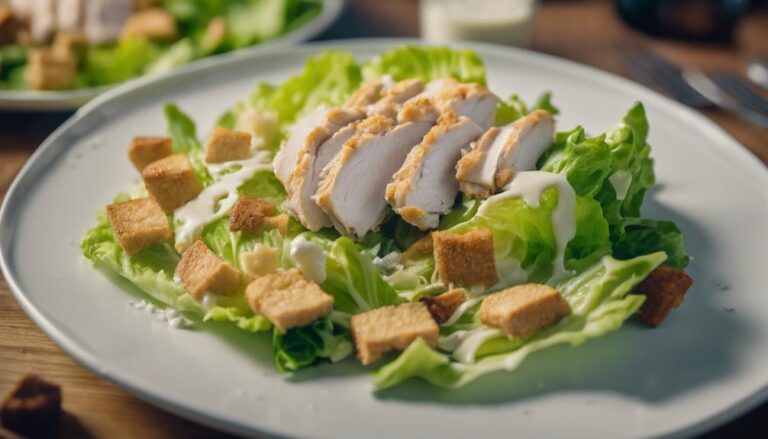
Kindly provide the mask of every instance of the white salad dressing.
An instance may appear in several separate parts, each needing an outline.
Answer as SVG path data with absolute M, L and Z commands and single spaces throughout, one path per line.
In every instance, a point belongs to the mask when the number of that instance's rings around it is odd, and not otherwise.
M 272 168 L 268 160 L 268 153 L 264 151 L 258 151 L 253 157 L 243 160 L 226 162 L 209 168 L 217 174 L 224 169 L 240 168 L 232 172 L 224 175 L 217 181 L 207 187 L 193 200 L 175 210 L 174 219 L 179 223 L 175 230 L 175 247 L 180 253 L 191 245 L 200 235 L 204 226 L 226 215 L 234 205 L 239 197 L 238 188 L 254 176 L 256 172 L 263 170 L 271 170 Z
M 608 179 L 613 188 L 616 193 L 617 200 L 622 201 L 625 199 L 632 182 L 632 175 L 629 171 L 625 170 L 620 170 L 613 173 Z
M 479 208 L 478 214 L 482 215 L 486 213 L 490 206 L 495 202 L 506 199 L 520 197 L 531 207 L 536 208 L 540 206 L 540 199 L 544 191 L 552 187 L 558 188 L 558 203 L 552 213 L 552 225 L 556 243 L 556 256 L 554 261 L 554 272 L 550 281 L 555 281 L 569 274 L 564 265 L 564 255 L 567 244 L 576 236 L 576 193 L 563 175 L 540 171 L 528 171 L 518 173 L 510 184 L 506 186 L 502 192 L 487 199 Z
M 326 254 L 321 246 L 308 240 L 302 234 L 291 241 L 290 250 L 290 254 L 303 274 L 312 281 L 318 284 L 322 284 L 326 278 Z

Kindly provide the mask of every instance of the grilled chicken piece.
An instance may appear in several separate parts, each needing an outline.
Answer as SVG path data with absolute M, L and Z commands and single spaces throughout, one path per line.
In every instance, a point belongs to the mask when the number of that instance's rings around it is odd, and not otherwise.
M 28 0 L 30 4 L 30 29 L 32 38 L 35 43 L 45 43 L 49 41 L 55 30 L 57 20 L 56 15 L 56 5 L 54 0 Z
M 393 174 L 401 167 L 407 155 L 414 146 L 420 143 L 423 137 L 430 129 L 437 118 L 437 111 L 428 99 L 418 99 L 407 102 L 398 115 L 398 124 L 386 116 L 376 115 L 362 121 L 357 127 L 356 134 L 343 145 L 342 149 L 323 171 L 315 200 L 330 218 L 334 225 L 340 233 L 361 239 L 366 233 L 378 225 L 384 215 L 387 205 L 385 198 L 386 186 L 392 179 Z
M 488 129 L 494 123 L 498 99 L 495 95 L 485 88 L 477 84 L 471 83 L 458 83 L 454 80 L 450 79 L 443 79 L 436 83 L 429 91 L 434 94 L 432 98 L 439 110 L 443 112 L 453 108 L 460 116 L 467 116 L 484 130 Z
M 481 138 L 472 145 L 472 150 L 458 161 L 456 175 L 462 192 L 471 195 L 487 197 L 511 181 L 515 173 L 534 169 L 538 158 L 552 145 L 555 129 L 555 122 L 551 114 L 542 110 L 535 111 L 504 127 L 494 127 L 485 132 Z
M 58 0 L 56 4 L 57 24 L 59 30 L 69 32 L 78 32 L 82 30 L 83 24 L 85 0 Z
M 273 161 L 273 165 L 276 176 L 286 188 L 288 187 L 289 179 L 296 164 L 296 160 L 299 152 L 305 144 L 311 132 L 325 121 L 328 110 L 325 106 L 321 106 L 316 109 L 306 113 L 297 120 L 295 122 L 291 128 L 287 138 L 283 142 Z
M 326 123 L 316 128 L 308 135 L 304 145 L 296 155 L 296 165 L 291 174 L 286 188 L 289 196 L 286 206 L 299 220 L 308 229 L 315 231 L 332 225 L 331 221 L 319 206 L 312 199 L 317 189 L 321 171 L 341 149 L 342 145 L 353 136 L 355 132 L 356 122 L 362 119 L 364 115 L 360 110 L 352 109 L 331 109 L 326 116 Z
M 425 86 L 423 82 L 419 79 L 409 79 L 401 81 L 383 89 L 381 98 L 368 108 L 367 112 L 369 116 L 382 115 L 395 119 L 402 104 L 410 99 L 415 97 L 423 91 Z
M 344 107 L 365 108 L 381 98 L 382 92 L 387 85 L 385 81 L 377 79 L 375 80 L 369 81 L 361 85 L 347 100 L 344 104 Z
M 446 213 L 454 203 L 459 187 L 455 177 L 456 162 L 461 158 L 461 150 L 482 134 L 482 129 L 468 117 L 460 116 L 453 110 L 449 110 L 440 116 L 437 125 L 432 128 L 419 145 L 409 153 L 404 164 L 394 176 L 386 191 L 386 199 L 396 212 L 407 222 L 423 230 L 436 228 L 441 214 Z
M 84 14 L 84 32 L 89 42 L 95 44 L 101 44 L 113 42 L 118 40 L 123 27 L 127 20 L 134 13 L 134 0 L 90 0 L 85 3 Z

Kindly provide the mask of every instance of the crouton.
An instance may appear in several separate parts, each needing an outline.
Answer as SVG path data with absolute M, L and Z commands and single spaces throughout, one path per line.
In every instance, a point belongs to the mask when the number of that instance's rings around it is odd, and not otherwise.
M 131 38 L 135 37 L 144 38 L 152 40 L 174 40 L 178 35 L 178 29 L 177 24 L 173 16 L 165 10 L 160 8 L 151 8 L 138 11 L 129 17 L 123 27 L 121 34 L 121 38 Z
M 471 286 L 482 285 L 489 288 L 499 280 L 495 265 L 495 259 L 493 249 L 493 238 L 490 229 L 477 229 L 463 234 L 458 234 L 447 232 L 432 232 L 435 262 L 440 280 L 446 285 L 455 285 Z
M 156 161 L 169 156 L 173 154 L 171 139 L 166 137 L 135 137 L 132 141 L 128 151 L 129 158 L 139 172 L 143 171 L 146 166 Z
M 639 320 L 651 327 L 655 327 L 662 323 L 673 310 L 681 305 L 688 290 L 693 285 L 693 280 L 684 271 L 665 266 L 661 266 L 650 273 L 648 277 L 635 287 L 633 293 L 645 295 L 646 299 L 638 313 Z
M 201 44 L 204 49 L 208 51 L 213 51 L 219 47 L 225 40 L 227 30 L 226 26 L 226 22 L 224 18 L 220 16 L 216 16 L 209 21 L 201 41 Z
M 0 405 L 0 423 L 8 429 L 32 437 L 50 437 L 62 414 L 62 398 L 60 386 L 46 381 L 36 375 L 25 375 L 11 390 Z M 0 436 L 5 437 L 5 433 Z
M 88 41 L 85 35 L 79 32 L 56 32 L 52 46 L 53 50 L 58 54 L 72 54 L 78 62 L 82 61 L 85 55 L 87 49 Z
M 242 277 L 238 271 L 208 248 L 202 240 L 198 240 L 182 253 L 181 259 L 176 268 L 175 273 L 191 296 L 200 301 L 206 292 L 217 294 L 227 294 L 234 291 L 241 285 Z
M 436 296 L 423 296 L 418 300 L 425 304 L 435 321 L 439 324 L 441 324 L 449 320 L 449 319 L 460 305 L 466 300 L 466 291 L 462 289 L 453 289 Z
M 276 272 L 278 265 L 278 254 L 276 249 L 260 244 L 256 244 L 252 251 L 240 253 L 240 264 L 244 272 L 250 276 L 257 277 Z
M 196 198 L 202 189 L 196 178 L 188 158 L 183 154 L 174 154 L 151 163 L 144 168 L 142 172 L 143 180 L 148 191 L 165 212 L 170 212 Z
M 334 300 L 333 296 L 326 293 L 315 283 L 304 277 L 299 270 L 295 269 L 268 274 L 257 279 L 248 285 L 246 292 L 246 297 L 253 311 L 262 315 L 275 325 L 281 331 L 285 331 L 291 328 L 304 326 L 325 315 L 331 311 Z
M 287 236 L 290 220 L 289 216 L 286 214 L 279 214 L 278 216 L 269 217 L 264 219 L 264 223 L 267 228 L 273 229 L 277 229 L 282 236 Z
M 352 316 L 351 321 L 352 335 L 360 362 L 364 365 L 372 364 L 382 357 L 386 352 L 393 350 L 402 350 L 409 346 L 416 338 L 421 338 L 432 347 L 436 346 L 439 333 L 439 328 L 429 312 L 426 305 L 422 303 L 408 303 L 395 306 L 388 306 Z
M 557 290 L 549 286 L 541 284 L 525 284 L 506 289 L 491 295 L 483 300 L 480 310 L 480 318 L 482 323 L 486 325 L 501 328 L 511 338 L 524 338 L 532 335 L 540 330 L 555 324 L 565 317 L 571 314 L 570 306 Z
M 224 128 L 217 127 L 207 141 L 205 147 L 205 161 L 208 163 L 219 163 L 236 160 L 240 160 L 248 158 L 250 152 L 252 135 L 248 133 L 240 131 L 235 131 Z
M 132 255 L 141 250 L 171 239 L 172 231 L 167 216 L 157 203 L 151 198 L 142 198 L 109 205 L 107 207 L 107 215 L 116 239 L 127 255 Z
M 401 261 L 405 262 L 421 258 L 427 256 L 433 252 L 433 240 L 431 234 L 427 234 L 409 246 L 401 255 Z
M 21 30 L 22 26 L 21 22 L 16 18 L 9 7 L 0 5 L 0 45 L 12 44 L 16 42 L 18 32 Z
M 26 78 L 31 88 L 38 90 L 62 90 L 74 88 L 76 81 L 77 62 L 73 54 L 69 52 L 54 51 L 52 48 L 40 48 L 32 50 L 29 54 L 26 74 Z
M 265 218 L 274 215 L 275 211 L 274 205 L 270 202 L 253 197 L 247 196 L 241 196 L 233 207 L 230 219 L 230 231 L 241 231 L 249 233 L 256 233 L 264 223 Z

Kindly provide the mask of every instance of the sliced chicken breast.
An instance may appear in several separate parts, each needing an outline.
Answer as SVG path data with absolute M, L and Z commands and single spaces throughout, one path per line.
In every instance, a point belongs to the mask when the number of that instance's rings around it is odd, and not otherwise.
M 380 99 L 382 95 L 382 92 L 387 85 L 384 80 L 376 79 L 362 84 L 346 101 L 343 106 L 345 107 L 364 108 L 372 104 Z
M 408 79 L 396 83 L 383 89 L 381 98 L 373 104 L 369 106 L 367 112 L 369 116 L 382 115 L 395 119 L 402 104 L 420 94 L 424 90 L 425 84 L 419 79 Z
M 356 121 L 363 119 L 364 114 L 361 110 L 353 109 L 332 109 L 326 115 L 326 123 L 314 129 L 308 136 L 303 147 L 298 151 L 296 159 L 296 165 L 291 174 L 286 188 L 289 195 L 286 206 L 299 220 L 308 229 L 315 231 L 332 225 L 331 221 L 322 209 L 312 199 L 317 189 L 321 171 L 341 149 L 342 145 L 355 134 Z
M 83 26 L 85 0 L 58 0 L 56 6 L 57 10 L 56 11 L 58 22 L 58 28 L 63 31 L 70 32 L 78 32 L 82 30 Z
M 402 165 L 411 149 L 419 143 L 435 122 L 438 113 L 429 99 L 418 99 L 407 102 L 398 115 L 398 125 L 389 117 L 381 115 L 371 116 L 358 124 L 355 135 L 344 144 L 341 150 L 323 171 L 315 200 L 327 215 L 340 233 L 359 239 L 379 224 L 385 214 L 387 205 L 385 197 L 386 187 L 392 180 L 392 176 Z
M 274 171 L 277 177 L 283 184 L 287 188 L 290 176 L 296 164 L 296 159 L 299 152 L 302 148 L 309 135 L 313 130 L 324 122 L 328 110 L 325 106 L 321 106 L 316 109 L 306 113 L 296 120 L 290 129 L 287 137 L 282 143 L 273 161 Z
M 471 151 L 462 157 L 457 164 L 456 175 L 461 191 L 469 195 L 487 197 L 511 181 L 516 172 L 534 170 L 537 160 L 552 143 L 555 130 L 554 119 L 550 113 L 542 110 L 535 111 L 506 126 L 489 128 L 477 142 L 473 143 Z
M 403 166 L 394 174 L 393 181 L 387 186 L 386 199 L 396 212 L 407 222 L 423 230 L 436 228 L 441 214 L 446 213 L 454 203 L 459 187 L 455 177 L 456 164 L 461 155 L 461 151 L 484 132 L 479 126 L 466 116 L 458 116 L 455 111 L 449 110 L 440 116 L 437 123 L 428 133 L 417 147 L 410 151 Z
M 89 42 L 95 44 L 101 44 L 113 42 L 118 40 L 123 27 L 128 18 L 133 14 L 135 5 L 133 0 L 90 0 L 84 3 L 84 31 Z
M 485 130 L 492 126 L 495 120 L 496 110 L 498 102 L 498 98 L 486 88 L 474 83 L 458 83 L 454 80 L 448 79 L 444 79 L 440 82 L 436 82 L 430 91 L 432 93 L 435 104 L 441 112 L 449 109 L 453 109 L 461 116 L 466 116 L 473 120 L 475 123 Z
M 54 0 L 28 0 L 30 4 L 30 31 L 33 41 L 37 43 L 46 43 L 52 36 L 56 28 L 56 5 Z

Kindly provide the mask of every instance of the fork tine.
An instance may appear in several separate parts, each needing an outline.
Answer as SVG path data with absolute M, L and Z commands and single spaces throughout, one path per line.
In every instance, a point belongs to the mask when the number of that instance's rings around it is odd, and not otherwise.
M 656 68 L 639 54 L 629 53 L 625 57 L 625 63 L 631 74 L 640 80 L 670 95 L 677 100 L 687 104 L 688 100 L 686 95 L 681 93 L 679 89 L 672 86 L 660 70 Z
M 687 84 L 683 79 L 680 70 L 661 57 L 646 49 L 640 48 L 635 48 L 627 52 L 626 59 L 629 68 L 636 70 L 642 70 L 647 76 L 651 77 L 658 86 L 666 91 L 679 101 L 691 106 L 706 106 L 711 105 L 711 102 Z
M 743 81 L 734 75 L 723 72 L 709 74 L 710 79 L 734 98 L 746 105 L 761 113 L 768 114 L 768 101 L 753 90 Z

